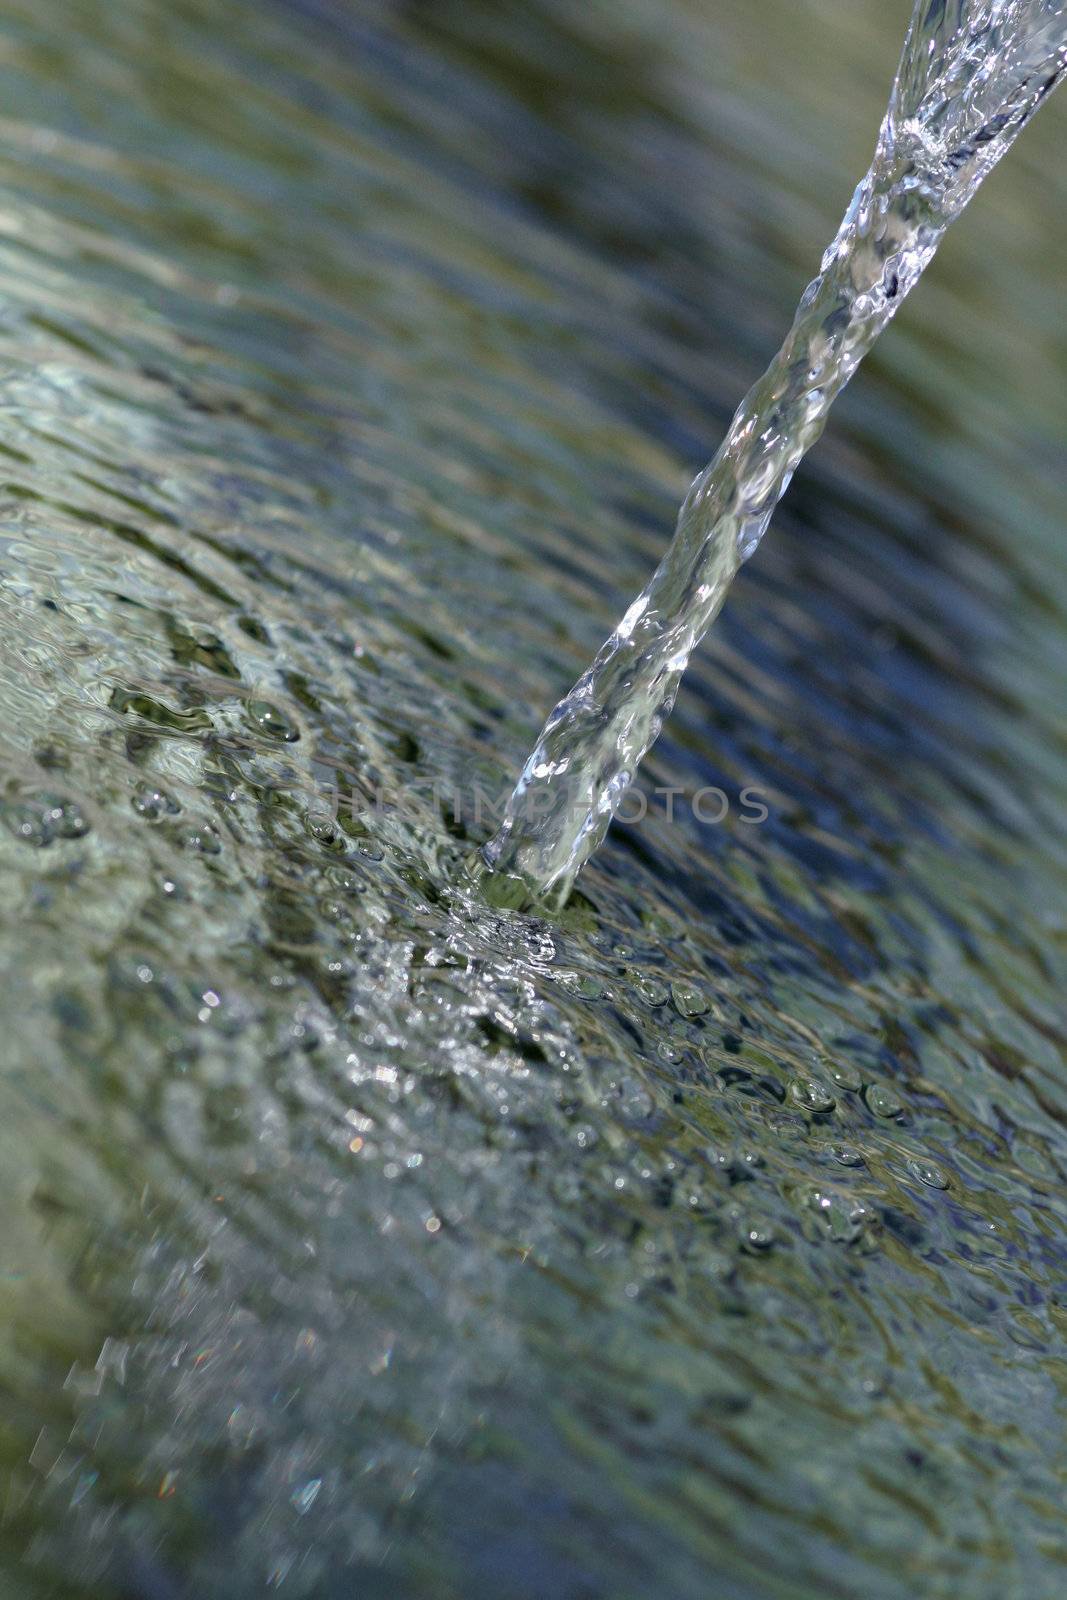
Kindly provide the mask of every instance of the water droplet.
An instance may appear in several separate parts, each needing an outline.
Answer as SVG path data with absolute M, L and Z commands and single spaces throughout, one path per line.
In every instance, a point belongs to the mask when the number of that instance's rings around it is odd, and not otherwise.
M 758 1151 L 751 1149 L 740 1149 L 725 1150 L 709 1147 L 706 1152 L 709 1164 L 720 1172 L 735 1186 L 753 1181 L 757 1178 L 759 1170 L 765 1165 L 763 1157 Z
M 906 1161 L 907 1170 L 912 1176 L 925 1185 L 937 1189 L 944 1190 L 949 1187 L 949 1178 L 943 1169 L 934 1162 L 925 1158 L 913 1157 Z
M 643 1003 L 651 1007 L 657 1007 L 663 1005 L 669 997 L 669 991 L 666 985 L 658 980 L 642 978 L 637 980 L 635 987 L 638 995 Z
M 764 1218 L 750 1218 L 743 1222 L 739 1231 L 741 1248 L 750 1254 L 760 1254 L 772 1248 L 777 1236 L 773 1223 Z
M 7 804 L 4 809 L 4 820 L 11 833 L 21 841 L 36 847 L 42 847 L 52 842 L 52 836 L 46 827 L 40 808 L 23 804 Z
M 52 803 L 48 810 L 48 820 L 56 837 L 67 839 L 76 839 L 85 836 L 90 830 L 90 824 L 76 801 L 68 800 L 59 800 Z
M 833 1145 L 830 1152 L 833 1159 L 842 1165 L 850 1167 L 858 1167 L 865 1164 L 865 1159 L 862 1153 L 854 1147 L 843 1145 Z
M 191 826 L 183 836 L 183 842 L 186 848 L 208 855 L 218 855 L 222 849 L 220 836 L 217 829 L 209 822 Z
M 294 742 L 299 739 L 299 730 L 283 711 L 266 700 L 255 699 L 249 701 L 246 706 L 246 714 L 251 725 L 259 732 L 270 738 L 286 742 Z
M 687 982 L 675 982 L 671 988 L 671 994 L 675 1007 L 681 1016 L 688 1019 L 704 1015 L 709 1009 L 709 1002 L 699 987 Z
M 132 808 L 147 820 L 152 821 L 158 820 L 162 817 L 179 814 L 181 806 L 171 795 L 161 788 L 151 783 L 140 784 L 132 797 Z
M 826 1113 L 833 1110 L 836 1103 L 833 1097 L 823 1085 L 811 1078 L 794 1078 L 789 1085 L 789 1098 L 797 1105 L 814 1113 Z
M 824 1069 L 839 1088 L 852 1092 L 859 1092 L 862 1087 L 862 1078 L 857 1069 L 850 1063 L 838 1060 L 828 1060 L 822 1063 Z
M 866 1104 L 875 1115 L 884 1118 L 897 1118 L 904 1114 L 904 1105 L 896 1091 L 887 1085 L 875 1083 L 867 1086 L 865 1093 Z
M 77 839 L 85 836 L 90 830 L 90 824 L 77 802 L 60 796 L 41 795 L 29 800 L 4 804 L 3 819 L 10 832 L 19 840 L 38 848 L 46 847 L 58 839 Z
M 636 1120 L 643 1120 L 652 1115 L 655 1109 L 655 1103 L 650 1093 L 637 1079 L 624 1075 L 618 1080 L 617 1089 L 620 1110 L 625 1117 Z
M 306 814 L 306 825 L 309 835 L 317 841 L 327 845 L 335 842 L 338 837 L 337 829 L 333 820 L 329 815 L 317 810 L 309 810 Z
M 869 1207 L 853 1196 L 834 1190 L 815 1190 L 809 1196 L 809 1207 L 818 1217 L 830 1239 L 836 1243 L 852 1244 L 861 1237 L 867 1224 L 873 1220 L 873 1213 Z

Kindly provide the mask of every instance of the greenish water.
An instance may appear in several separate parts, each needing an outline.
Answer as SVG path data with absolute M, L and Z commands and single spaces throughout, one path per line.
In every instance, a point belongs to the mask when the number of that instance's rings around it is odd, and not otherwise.
M 649 818 L 613 833 L 557 919 L 489 911 L 456 884 L 477 843 L 476 797 L 504 793 L 543 714 L 648 572 L 682 493 L 775 341 L 868 156 L 909 9 L 874 0 L 622 0 L 270 6 L 57 0 L 0 8 L 0 708 L 3 1042 L 0 1046 L 0 1594 L 22 1600 L 395 1596 L 418 1600 L 1055 1598 L 1063 1592 L 1067 1269 L 1064 1202 L 1067 688 L 1063 108 L 1054 103 L 990 181 L 847 396 L 691 672 L 648 768 Z M 718 786 L 730 803 L 720 825 L 698 823 L 693 798 Z M 747 822 L 743 789 L 764 795 L 767 820 Z M 655 787 L 682 790 L 669 822 Z

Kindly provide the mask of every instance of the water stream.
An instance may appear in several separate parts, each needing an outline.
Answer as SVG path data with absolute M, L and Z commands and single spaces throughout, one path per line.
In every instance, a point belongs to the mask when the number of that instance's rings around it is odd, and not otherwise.
M 651 579 L 587 669 L 550 715 L 515 787 L 500 830 L 483 851 L 497 904 L 563 904 L 579 870 L 601 841 L 671 709 L 691 654 L 719 612 L 740 563 L 753 554 L 799 462 L 821 434 L 831 405 L 930 262 L 945 231 L 1067 70 L 1067 4 L 1062 0 L 917 0 L 873 160 L 772 364 L 744 398 L 716 456 L 694 481 L 682 505 L 674 538 Z

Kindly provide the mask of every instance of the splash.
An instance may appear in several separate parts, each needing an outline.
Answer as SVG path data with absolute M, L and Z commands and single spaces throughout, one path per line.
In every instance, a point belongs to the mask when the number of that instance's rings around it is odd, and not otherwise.
M 562 904 L 582 866 L 604 838 L 616 807 L 671 710 L 689 655 L 717 616 L 740 564 L 754 552 L 798 464 L 822 432 L 831 405 L 932 258 L 943 235 L 1067 69 L 1067 0 L 917 0 L 873 160 L 773 362 L 741 403 L 718 454 L 693 482 L 680 511 L 674 538 L 655 573 L 588 668 L 548 718 L 509 802 L 500 831 L 484 850 L 494 898 L 513 904 Z

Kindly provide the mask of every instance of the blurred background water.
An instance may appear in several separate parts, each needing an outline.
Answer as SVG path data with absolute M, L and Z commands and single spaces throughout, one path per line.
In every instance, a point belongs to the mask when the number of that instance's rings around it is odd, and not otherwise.
M 0 1591 L 16 1600 L 292 1596 L 501 1598 L 1057 1597 L 1064 1586 L 1067 1366 L 1065 983 L 1067 584 L 1063 108 L 1054 101 L 987 185 L 835 413 L 697 660 L 647 771 L 648 819 L 615 831 L 558 919 L 489 911 L 458 886 L 477 793 L 504 794 L 539 723 L 660 555 L 682 493 L 774 348 L 869 156 L 908 16 L 907 0 L 370 0 L 248 5 L 235 0 L 5 0 L 0 12 L 0 732 L 3 1039 L 0 1045 Z M 717 786 L 730 802 L 721 824 L 697 822 L 692 797 Z M 763 794 L 767 821 L 745 821 L 744 788 Z

